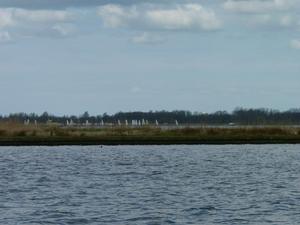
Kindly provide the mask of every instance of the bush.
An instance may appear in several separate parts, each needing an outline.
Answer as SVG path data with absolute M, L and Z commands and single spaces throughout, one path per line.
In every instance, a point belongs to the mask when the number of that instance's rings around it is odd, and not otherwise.
M 35 129 L 33 132 L 32 130 L 31 136 L 35 136 L 33 137 L 37 136 L 37 131 Z
M 22 130 L 23 131 L 18 131 L 14 132 L 14 136 L 21 137 L 25 137 L 26 135 L 26 131 Z
M 0 136 L 5 136 L 7 133 L 5 130 L 0 130 Z

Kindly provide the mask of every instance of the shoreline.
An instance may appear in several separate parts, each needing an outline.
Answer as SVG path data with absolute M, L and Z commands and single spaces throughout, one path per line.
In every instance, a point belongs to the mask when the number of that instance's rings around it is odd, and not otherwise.
M 160 140 L 146 139 L 142 140 L 132 139 L 123 140 L 125 139 L 103 140 L 95 140 L 89 139 L 79 140 L 57 139 L 53 140 L 41 139 L 30 140 L 30 139 L 15 139 L 11 140 L 0 140 L 0 147 L 11 146 L 72 146 L 90 146 L 94 145 L 105 146 L 110 146 L 133 145 L 265 145 L 272 144 L 276 145 L 285 144 L 300 144 L 300 139 L 231 139 L 223 140 L 219 139 L 203 140 L 192 140 L 194 139 L 186 140 Z

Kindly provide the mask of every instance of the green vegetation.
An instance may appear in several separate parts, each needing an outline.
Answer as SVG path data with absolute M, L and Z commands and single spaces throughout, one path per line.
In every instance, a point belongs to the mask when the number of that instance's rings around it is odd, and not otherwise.
M 255 127 L 221 127 L 211 128 L 207 127 L 197 128 L 167 129 L 163 129 L 151 127 L 129 128 L 124 127 L 104 128 L 81 128 L 61 127 L 54 125 L 41 125 L 37 126 L 33 125 L 26 126 L 19 123 L 0 123 L 0 145 L 96 145 L 143 144 L 256 144 L 279 143 L 300 143 L 300 128 L 283 126 Z

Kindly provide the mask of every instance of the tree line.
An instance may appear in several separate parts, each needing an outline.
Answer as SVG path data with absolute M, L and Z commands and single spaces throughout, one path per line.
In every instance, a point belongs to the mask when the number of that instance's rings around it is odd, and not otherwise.
M 278 125 L 282 124 L 293 125 L 300 125 L 300 109 L 292 109 L 285 111 L 281 111 L 270 109 L 254 109 L 236 108 L 233 112 L 219 111 L 212 113 L 208 113 L 192 112 L 184 110 L 168 111 L 131 112 L 120 112 L 110 115 L 106 113 L 95 116 L 91 115 L 87 112 L 85 112 L 81 115 L 77 116 L 73 115 L 58 116 L 45 112 L 39 115 L 35 113 L 14 113 L 7 115 L 0 115 L 0 122 L 22 122 L 27 121 L 41 123 L 53 122 L 58 123 L 65 124 L 69 121 L 82 124 L 88 122 L 93 124 L 98 123 L 118 123 L 119 121 L 123 122 L 127 120 L 130 124 L 132 120 L 142 120 L 146 121 L 150 124 L 154 124 L 157 120 L 161 124 L 172 124 L 176 121 L 181 124 L 192 124 L 215 125 L 229 124 L 248 125 Z

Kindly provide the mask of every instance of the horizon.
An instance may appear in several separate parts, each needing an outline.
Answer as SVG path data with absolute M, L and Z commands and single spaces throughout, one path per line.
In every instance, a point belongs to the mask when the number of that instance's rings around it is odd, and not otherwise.
M 156 113 L 165 112 L 169 113 L 180 112 L 188 112 L 192 114 L 193 115 L 210 115 L 215 114 L 220 112 L 229 114 L 230 115 L 234 114 L 235 111 L 252 111 L 250 110 L 256 111 L 267 112 L 278 113 L 282 113 L 291 112 L 296 113 L 300 112 L 300 107 L 298 108 L 293 108 L 282 110 L 271 108 L 267 108 L 263 107 L 259 108 L 251 108 L 235 107 L 235 108 L 229 111 L 225 110 L 218 110 L 210 112 L 202 111 L 194 111 L 181 109 L 169 110 L 148 110 L 142 111 L 119 111 L 111 113 L 105 112 L 99 112 L 95 114 L 91 113 L 87 110 L 77 114 L 73 113 L 69 114 L 61 114 L 53 113 L 49 111 L 44 111 L 40 113 L 34 112 L 11 112 L 7 114 L 4 114 L 0 112 L 0 117 L 8 117 L 13 115 L 24 114 L 29 115 L 33 114 L 37 116 L 41 116 L 46 113 L 50 116 L 59 117 L 65 117 L 63 116 L 69 117 L 73 116 L 77 117 L 81 117 L 86 113 L 91 117 L 104 116 L 102 115 L 114 116 L 120 113 Z

